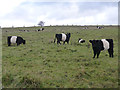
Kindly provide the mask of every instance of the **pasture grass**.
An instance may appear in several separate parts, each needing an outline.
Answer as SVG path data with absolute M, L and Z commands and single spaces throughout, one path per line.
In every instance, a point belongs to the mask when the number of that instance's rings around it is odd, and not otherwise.
M 117 88 L 118 86 L 118 28 L 116 27 L 106 27 L 103 29 L 99 29 L 101 30 L 90 28 L 86 30 L 76 26 L 70 27 L 65 26 L 67 27 L 60 26 L 62 27 L 45 27 L 45 31 L 36 32 L 32 30 L 34 30 L 38 28 L 39 27 L 31 28 L 23 28 L 7 29 L 3 29 L 2 42 L 2 81 L 3 87 L 8 88 Z M 110 38 L 114 40 L 114 58 L 109 58 L 108 52 L 106 51 L 101 52 L 99 58 L 97 59 L 98 58 L 93 59 L 93 53 L 91 44 L 89 42 L 90 39 L 102 39 L 105 38 Z M 70 43 L 68 44 L 62 45 L 58 45 L 55 43 L 53 43 L 54 39 L 56 33 L 60 33 L 62 32 L 66 32 L 64 33 L 70 32 L 71 34 Z M 7 36 L 11 35 L 9 36 L 14 35 L 22 36 L 26 41 L 26 45 L 22 45 L 22 44 L 19 46 L 13 45 L 9 47 L 7 45 Z M 86 40 L 86 42 L 82 44 L 78 44 L 78 38 L 82 38 Z M 17 31 L 20 29 L 29 29 L 32 31 L 28 32 L 21 32 Z M 7 30 L 7 32 L 4 31 Z

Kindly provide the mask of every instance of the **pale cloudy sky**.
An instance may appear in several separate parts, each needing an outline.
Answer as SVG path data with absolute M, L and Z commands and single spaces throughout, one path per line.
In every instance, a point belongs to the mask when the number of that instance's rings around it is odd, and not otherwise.
M 0 25 L 1 27 L 22 26 L 32 26 L 37 25 L 39 21 L 44 21 L 45 23 L 45 25 L 68 25 L 87 25 L 108 24 L 106 25 L 118 24 L 118 1 L 120 0 L 1 0 L 0 3 Z

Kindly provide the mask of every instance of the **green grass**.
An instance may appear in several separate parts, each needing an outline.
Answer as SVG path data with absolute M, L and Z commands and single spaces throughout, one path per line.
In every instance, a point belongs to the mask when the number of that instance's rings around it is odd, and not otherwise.
M 38 88 L 36 87 L 43 88 L 117 88 L 118 86 L 118 28 L 116 27 L 107 27 L 101 30 L 90 28 L 87 30 L 83 30 L 79 27 L 76 26 L 72 27 L 64 27 L 60 26 L 62 27 L 45 27 L 45 30 L 40 32 L 35 32 L 31 30 L 35 30 L 39 27 L 31 28 L 25 28 L 7 29 L 3 29 L 2 42 L 2 81 L 3 87 L 9 88 L 13 88 L 17 87 L 18 88 L 22 87 L 26 88 Z M 114 41 L 114 58 L 109 58 L 108 52 L 107 51 L 101 52 L 99 58 L 97 59 L 98 58 L 93 59 L 93 53 L 91 44 L 89 42 L 90 39 L 102 39 L 105 38 L 112 38 Z M 54 37 L 56 33 L 60 33 L 62 32 L 66 32 L 64 33 L 70 32 L 71 34 L 70 44 L 60 45 L 55 44 L 53 43 Z M 7 36 L 9 36 L 10 35 L 18 35 L 23 37 L 26 41 L 26 45 L 14 46 L 14 45 L 10 47 L 7 46 Z M 78 44 L 78 38 L 82 38 L 86 40 L 86 42 L 82 44 Z M 31 32 L 22 32 L 16 31 L 19 29 L 26 29 L 26 30 L 30 29 L 31 31 Z M 9 30 L 6 33 L 5 30 Z

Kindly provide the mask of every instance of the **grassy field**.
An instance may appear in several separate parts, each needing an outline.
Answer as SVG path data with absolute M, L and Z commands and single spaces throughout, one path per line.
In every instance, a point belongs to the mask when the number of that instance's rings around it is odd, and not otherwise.
M 100 30 L 93 27 L 89 27 L 87 30 L 81 28 L 83 27 L 75 26 L 55 26 L 51 27 L 45 27 L 45 30 L 40 32 L 34 32 L 40 27 L 22 28 L 8 28 L 2 29 L 2 81 L 3 87 L 8 88 L 16 88 L 14 87 L 21 88 L 54 88 L 117 88 L 118 86 L 118 28 L 116 27 L 105 27 L 104 29 L 100 29 Z M 93 53 L 91 44 L 89 42 L 90 39 L 102 39 L 105 38 L 112 38 L 114 41 L 114 58 L 109 58 L 108 52 L 106 51 L 101 52 L 99 58 L 97 59 L 98 58 L 93 59 Z M 54 38 L 56 33 L 62 33 L 60 32 L 65 32 L 65 33 L 69 32 L 71 33 L 70 44 L 60 45 L 55 44 L 57 43 L 53 43 Z M 26 41 L 26 45 L 14 46 L 8 47 L 7 44 L 7 36 L 11 35 L 9 36 L 14 35 L 22 36 Z M 82 38 L 86 40 L 86 42 L 82 44 L 78 44 L 78 38 Z M 30 30 L 30 32 L 21 32 L 18 30 Z

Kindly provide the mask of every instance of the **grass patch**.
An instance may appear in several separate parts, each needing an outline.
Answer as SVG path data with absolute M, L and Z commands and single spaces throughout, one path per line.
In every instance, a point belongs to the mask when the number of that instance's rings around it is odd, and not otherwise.
M 15 87 L 20 88 L 22 87 L 27 88 L 117 88 L 118 86 L 118 31 L 117 27 L 106 27 L 103 29 L 98 30 L 91 27 L 90 26 L 88 30 L 82 30 L 81 27 L 76 26 L 70 27 L 64 27 L 60 26 L 62 27 L 45 27 L 45 30 L 42 32 L 37 32 L 33 31 L 39 27 L 31 28 L 21 28 L 7 29 L 8 32 L 4 32 L 6 31 L 6 29 L 2 29 L 3 32 L 2 37 L 2 74 L 3 86 L 6 88 L 11 88 Z M 109 58 L 108 52 L 106 51 L 101 52 L 99 58 L 97 59 L 98 58 L 93 59 L 93 53 L 91 44 L 89 42 L 90 39 L 103 39 L 106 38 L 106 39 L 110 38 L 114 40 L 114 58 Z M 53 43 L 54 39 L 56 33 L 62 33 L 60 32 L 65 32 L 65 33 L 69 32 L 71 33 L 70 44 L 60 45 L 55 44 L 57 43 Z M 9 36 L 10 35 L 18 35 L 23 37 L 26 41 L 26 45 L 14 46 L 14 45 L 10 47 L 7 46 L 7 36 Z M 79 38 L 82 38 L 86 40 L 86 42 L 82 44 L 79 44 L 78 41 Z M 26 30 L 30 29 L 32 31 L 28 32 L 19 32 L 19 29 L 26 29 Z

